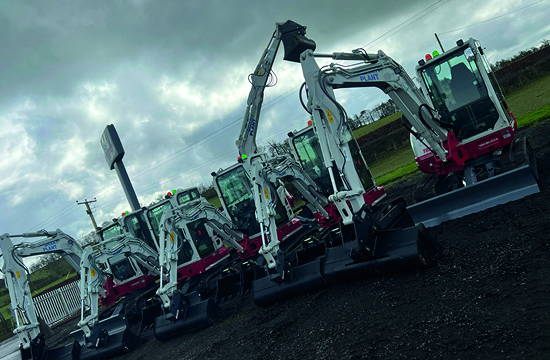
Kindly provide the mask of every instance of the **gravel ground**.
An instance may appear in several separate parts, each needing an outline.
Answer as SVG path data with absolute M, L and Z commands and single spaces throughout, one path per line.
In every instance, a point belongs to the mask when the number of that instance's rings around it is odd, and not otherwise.
M 528 137 L 537 155 L 541 193 L 466 217 L 446 222 L 429 230 L 445 248 L 445 256 L 431 269 L 341 284 L 264 308 L 257 308 L 249 295 L 223 304 L 225 311 L 220 321 L 208 328 L 181 336 L 165 343 L 157 342 L 150 329 L 142 334 L 148 340 L 135 350 L 119 359 L 282 359 L 442 359 L 550 359 L 550 281 L 548 263 L 550 248 L 550 195 L 548 191 L 550 141 L 547 136 L 550 132 L 550 121 L 535 128 L 523 129 L 520 134 Z M 420 175 L 386 188 L 390 196 L 404 196 L 411 201 L 413 191 L 425 177 Z

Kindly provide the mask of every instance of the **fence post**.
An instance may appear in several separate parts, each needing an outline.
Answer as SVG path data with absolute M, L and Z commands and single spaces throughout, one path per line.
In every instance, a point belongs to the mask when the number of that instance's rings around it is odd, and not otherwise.
M 2 313 L 0 311 L 0 318 L 3 325 L 5 329 L 7 334 L 8 334 L 12 331 L 11 330 L 6 323 L 6 321 Z
M 62 293 L 62 292 L 61 288 L 57 288 L 59 289 L 56 289 L 59 297 L 63 306 L 63 308 L 67 317 L 71 315 L 70 314 L 68 306 L 66 301 Z

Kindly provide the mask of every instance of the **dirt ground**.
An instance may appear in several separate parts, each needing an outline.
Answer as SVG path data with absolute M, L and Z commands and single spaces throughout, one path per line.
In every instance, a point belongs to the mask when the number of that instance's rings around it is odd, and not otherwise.
M 435 267 L 427 270 L 341 284 L 264 308 L 255 307 L 250 295 L 224 304 L 225 313 L 221 319 L 211 327 L 181 336 L 165 343 L 158 342 L 150 329 L 140 335 L 148 340 L 135 350 L 119 359 L 305 359 L 488 359 L 550 359 L 550 270 L 548 263 L 550 248 L 550 194 L 548 189 L 550 166 L 550 121 L 537 127 L 524 129 L 519 134 L 528 137 L 537 155 L 541 192 L 505 205 L 444 223 L 429 230 L 445 248 L 445 255 Z M 413 191 L 425 177 L 421 175 L 386 188 L 391 197 L 406 196 L 411 201 Z

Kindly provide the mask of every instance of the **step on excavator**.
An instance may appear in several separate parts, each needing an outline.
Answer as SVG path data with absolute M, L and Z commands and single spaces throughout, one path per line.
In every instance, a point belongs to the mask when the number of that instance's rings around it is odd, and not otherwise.
M 240 154 L 239 163 L 223 173 L 214 174 L 214 182 L 226 211 L 234 216 L 248 211 L 248 221 L 258 227 L 263 242 L 259 253 L 265 258 L 263 275 L 258 273 L 254 285 L 254 299 L 257 305 L 267 305 L 285 298 L 325 286 L 330 282 L 336 282 L 354 277 L 406 271 L 428 267 L 435 263 L 440 247 L 421 225 L 402 229 L 395 229 L 398 220 L 406 216 L 404 201 L 399 200 L 380 206 L 380 202 L 385 196 L 384 190 L 376 185 L 354 139 L 345 117 L 341 116 L 330 101 L 324 105 L 328 108 L 313 115 L 320 128 L 315 128 L 322 143 L 321 148 L 332 186 L 332 193 L 327 199 L 306 172 L 289 157 L 270 158 L 265 154 L 260 153 L 256 144 L 256 137 L 265 87 L 273 86 L 272 67 L 280 42 L 284 43 L 286 60 L 297 61 L 303 52 L 313 52 L 316 43 L 305 37 L 305 27 L 290 21 L 276 24 L 276 29 L 254 72 L 248 77 L 252 85 L 237 146 Z M 293 182 L 317 215 L 315 225 L 326 229 L 318 233 L 314 242 L 298 242 L 299 246 L 284 249 L 277 233 L 277 207 L 281 203 L 274 185 L 275 180 L 282 178 Z M 235 190 L 240 182 L 240 187 L 251 189 L 238 196 Z M 319 113 L 330 115 L 321 119 Z
M 44 230 L 38 232 L 15 235 L 5 234 L 0 237 L 0 248 L 3 258 L 2 271 L 6 278 L 6 283 L 9 293 L 16 325 L 14 332 L 20 338 L 21 359 L 89 359 L 96 360 L 114 357 L 130 351 L 144 341 L 129 330 L 127 319 L 124 313 L 116 310 L 107 319 L 99 320 L 99 295 L 105 292 L 103 287 L 107 276 L 113 276 L 106 270 L 106 264 L 111 256 L 123 253 L 127 256 L 132 257 L 151 272 L 158 268 L 158 260 L 155 252 L 139 239 L 127 237 L 116 237 L 102 244 L 89 245 L 83 248 L 71 237 L 59 230 L 49 232 Z M 80 275 L 79 283 L 81 306 L 81 316 L 77 326 L 81 329 L 70 333 L 74 340 L 71 344 L 55 348 L 48 348 L 44 334 L 40 333 L 36 309 L 33 303 L 29 285 L 30 272 L 21 259 L 25 257 L 49 253 L 61 254 Z M 12 238 L 41 238 L 36 241 L 13 243 Z

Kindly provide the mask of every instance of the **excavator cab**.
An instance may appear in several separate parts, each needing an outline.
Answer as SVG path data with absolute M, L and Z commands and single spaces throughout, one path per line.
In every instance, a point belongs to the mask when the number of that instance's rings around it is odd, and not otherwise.
M 466 41 L 459 40 L 454 48 L 439 54 L 427 55 L 425 60 L 420 60 L 416 70 L 422 91 L 432 109 L 437 125 L 447 130 L 448 135 L 442 146 L 448 151 L 451 162 L 441 163 L 424 142 L 411 134 L 410 139 L 418 168 L 425 173 L 439 175 L 434 191 L 436 196 L 407 208 L 416 223 L 423 223 L 429 227 L 445 221 L 473 213 L 538 192 L 536 160 L 526 138 L 515 138 L 517 124 L 507 104 L 482 47 L 477 40 L 471 38 Z
M 318 137 L 311 125 L 303 129 L 288 133 L 289 138 L 288 142 L 294 157 L 301 165 L 306 172 L 322 191 L 323 195 L 328 197 L 334 193 L 329 173 L 322 156 L 321 147 L 319 143 Z M 364 197 L 366 202 L 371 206 L 381 200 L 385 195 L 384 189 L 376 185 L 373 177 L 363 157 L 356 140 L 353 138 L 347 143 L 350 150 L 350 156 L 365 191 Z M 345 186 L 340 176 L 333 177 L 339 192 L 345 190 Z
M 487 85 L 488 73 L 480 57 L 477 62 L 473 49 L 467 43 L 455 50 L 447 52 L 437 56 L 430 61 L 416 69 L 422 80 L 422 84 L 439 115 L 443 126 L 448 126 L 448 130 L 453 131 L 459 141 L 494 130 L 497 125 L 509 126 L 510 122 L 502 108 L 498 112 L 497 108 L 499 104 L 498 97 L 491 96 Z
M 114 282 L 117 285 L 123 284 L 144 274 L 138 269 L 136 264 L 132 264 L 133 260 L 122 254 L 113 254 L 113 256 L 107 260 L 108 270 L 112 273 Z M 124 233 L 123 227 L 117 221 L 102 229 L 98 233 L 102 242 L 109 240 Z
M 238 163 L 226 169 L 218 172 L 214 178 L 214 185 L 219 195 L 223 207 L 226 213 L 239 230 L 247 234 L 251 237 L 260 233 L 260 228 L 255 216 L 255 209 L 254 200 L 251 183 L 247 176 L 243 166 Z M 279 198 L 276 205 L 276 213 L 275 220 L 278 227 L 286 223 L 290 220 L 283 204 Z M 272 184 L 275 188 L 277 185 Z
M 318 138 L 311 126 L 298 131 L 289 133 L 289 144 L 295 160 L 299 162 L 304 170 L 317 185 L 325 196 L 333 195 L 333 190 L 328 170 L 325 165 L 322 154 Z M 335 180 L 340 191 L 345 190 L 340 177 L 336 177 Z

